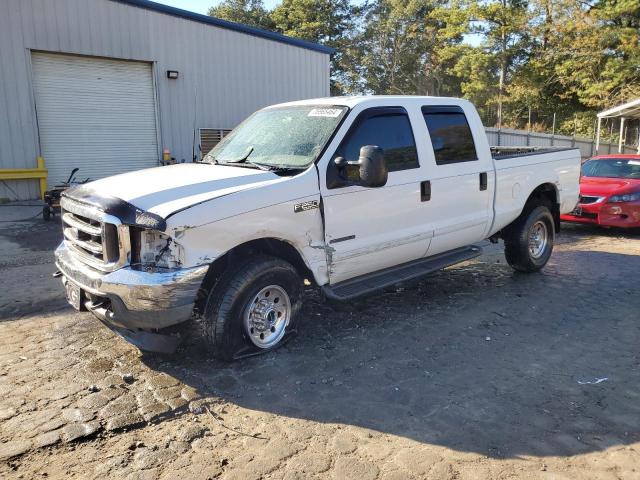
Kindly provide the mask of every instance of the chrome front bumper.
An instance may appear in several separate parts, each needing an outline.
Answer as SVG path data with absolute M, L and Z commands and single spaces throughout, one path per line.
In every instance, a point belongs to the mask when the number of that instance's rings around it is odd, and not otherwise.
M 85 306 L 104 322 L 114 327 L 129 329 L 155 330 L 178 324 L 191 317 L 197 293 L 209 266 L 200 266 L 191 268 L 171 269 L 138 270 L 131 267 L 124 267 L 112 272 L 100 272 L 81 262 L 68 248 L 64 242 L 55 250 L 55 262 L 63 277 L 63 282 L 69 281 L 77 285 L 89 295 Z

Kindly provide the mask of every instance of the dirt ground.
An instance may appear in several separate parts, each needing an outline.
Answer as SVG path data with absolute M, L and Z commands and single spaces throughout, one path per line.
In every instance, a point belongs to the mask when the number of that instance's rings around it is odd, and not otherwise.
M 315 290 L 309 289 L 301 320 L 301 334 L 277 352 L 227 365 L 206 358 L 196 326 L 180 351 L 173 356 L 143 355 L 86 313 L 76 313 L 65 304 L 59 280 L 52 279 L 52 250 L 60 238 L 59 223 L 36 220 L 0 224 L 0 478 L 72 478 L 377 479 L 475 479 L 482 478 L 585 479 L 640 479 L 640 235 L 575 226 L 565 226 L 549 265 L 538 275 L 515 274 L 504 262 L 501 245 L 487 245 L 484 256 L 414 283 L 404 285 L 340 306 L 323 301 Z

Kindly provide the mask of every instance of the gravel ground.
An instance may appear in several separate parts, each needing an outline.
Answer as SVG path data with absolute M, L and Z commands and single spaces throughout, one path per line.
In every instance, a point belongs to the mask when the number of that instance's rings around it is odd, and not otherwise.
M 0 478 L 215 478 L 270 479 L 349 478 L 360 479 L 595 478 L 640 478 L 640 297 L 637 286 L 640 267 L 640 234 L 566 226 L 548 266 L 538 275 L 515 274 L 504 262 L 501 245 L 487 245 L 483 256 L 416 282 L 345 304 L 326 303 L 310 288 L 301 317 L 301 334 L 277 352 L 228 365 L 207 359 L 196 324 L 177 355 L 143 355 L 86 313 L 76 313 L 65 304 L 59 280 L 52 279 L 52 250 L 60 236 L 58 222 L 31 221 L 0 224 L 0 269 L 3 279 L 0 294 Z

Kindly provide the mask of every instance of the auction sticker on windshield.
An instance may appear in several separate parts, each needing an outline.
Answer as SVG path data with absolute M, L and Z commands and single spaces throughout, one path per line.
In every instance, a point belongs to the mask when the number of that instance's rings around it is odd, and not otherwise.
M 308 113 L 308 117 L 338 117 L 342 113 L 342 109 L 326 108 L 314 108 Z

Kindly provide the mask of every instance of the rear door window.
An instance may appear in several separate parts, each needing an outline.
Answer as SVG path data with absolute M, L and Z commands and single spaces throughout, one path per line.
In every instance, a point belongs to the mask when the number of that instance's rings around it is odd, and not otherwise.
M 474 161 L 478 160 L 477 154 L 471 130 L 463 110 L 456 106 L 424 106 L 422 112 L 431 140 L 437 165 L 445 165 L 454 163 Z

